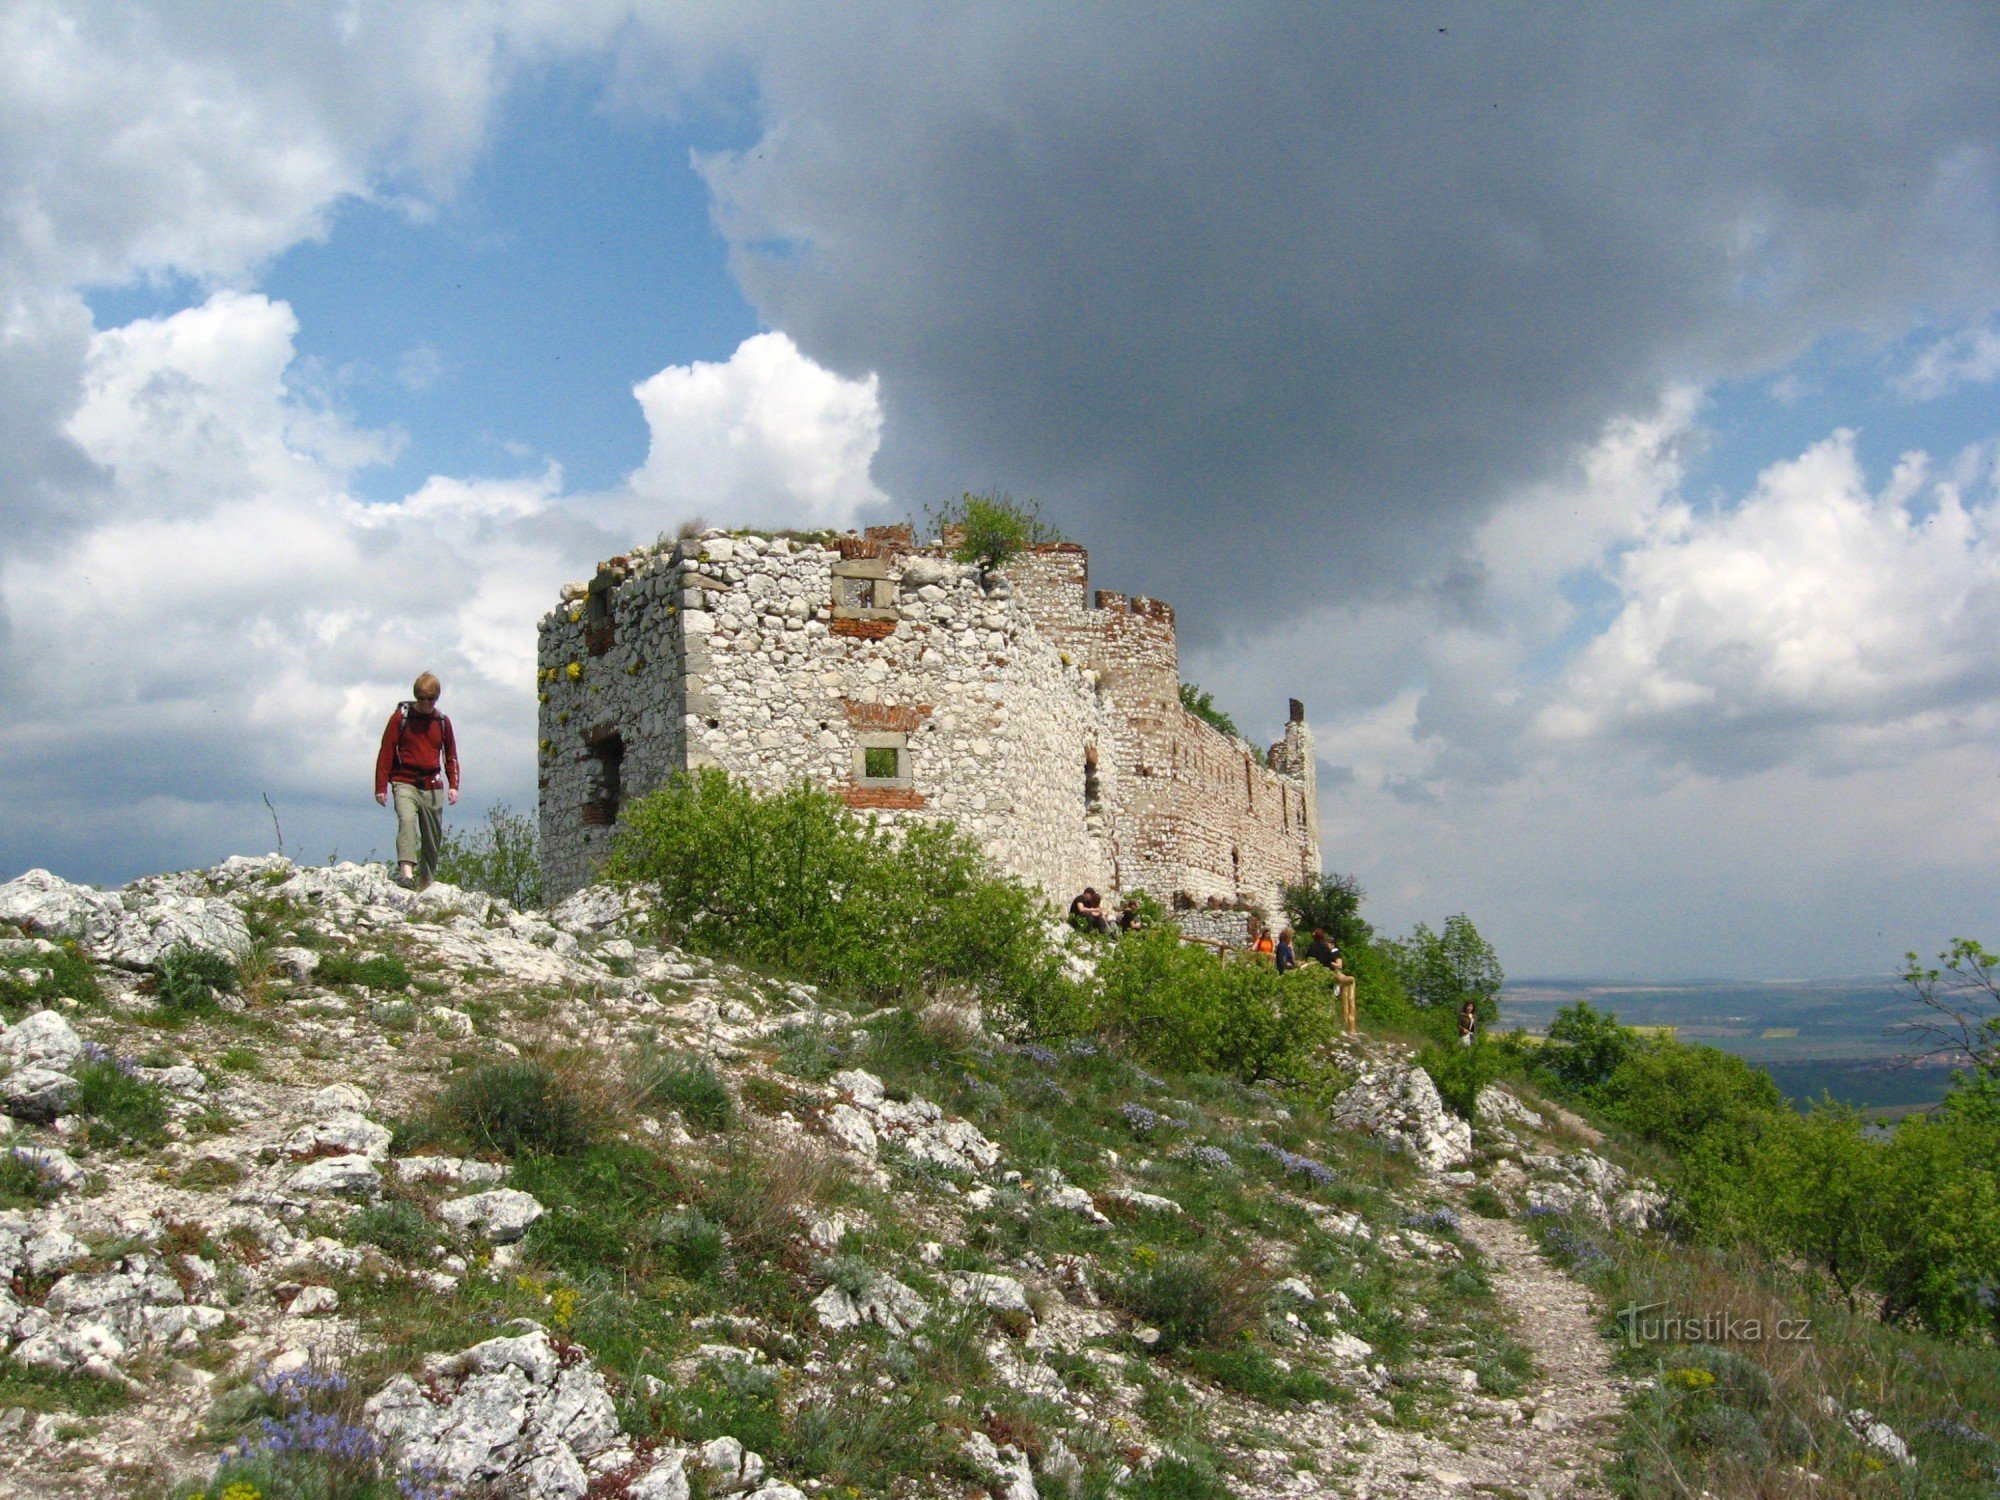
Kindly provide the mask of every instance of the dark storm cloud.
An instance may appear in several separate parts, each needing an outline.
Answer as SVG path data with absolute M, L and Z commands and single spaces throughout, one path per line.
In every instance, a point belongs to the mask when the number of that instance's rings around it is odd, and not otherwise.
M 814 8 L 760 21 L 751 43 L 770 130 L 754 148 L 705 162 L 741 279 L 766 319 L 843 372 L 880 371 L 890 424 L 878 475 L 913 506 L 988 482 L 1043 495 L 1095 549 L 1107 582 L 1174 597 L 1195 636 L 1339 592 L 1393 590 L 1438 565 L 1470 518 L 1664 384 L 1774 366 L 1835 327 L 1894 332 L 1915 316 L 1976 312 L 1996 302 L 1995 140 L 2000 131 L 2000 9 L 1987 7 L 1609 5 L 1482 7 L 1399 4 L 1361 7 L 1001 7 L 953 13 Z

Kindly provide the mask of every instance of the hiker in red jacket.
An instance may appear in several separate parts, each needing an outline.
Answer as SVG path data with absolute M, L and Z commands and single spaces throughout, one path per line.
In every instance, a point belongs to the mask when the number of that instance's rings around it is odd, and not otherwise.
M 438 677 L 428 671 L 414 680 L 412 701 L 400 703 L 385 725 L 375 769 L 375 796 L 378 804 L 387 805 L 393 790 L 397 822 L 398 882 L 422 890 L 435 876 L 442 842 L 442 813 L 445 797 L 454 805 L 459 797 L 460 767 L 450 718 L 435 711 L 441 689 Z

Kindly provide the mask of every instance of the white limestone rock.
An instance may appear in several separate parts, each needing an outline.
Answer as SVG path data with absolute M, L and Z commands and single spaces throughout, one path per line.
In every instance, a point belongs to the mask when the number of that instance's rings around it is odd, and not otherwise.
M 380 1175 L 366 1157 L 358 1155 L 337 1155 L 309 1162 L 300 1168 L 287 1179 L 287 1187 L 296 1192 L 371 1200 L 380 1193 Z
M 9 1066 L 16 1069 L 39 1064 L 58 1070 L 66 1069 L 79 1060 L 85 1044 L 65 1017 L 53 1010 L 42 1010 L 26 1017 L 0 1036 L 0 1057 Z
M 996 1446 L 986 1433 L 974 1429 L 965 1436 L 964 1445 L 967 1456 L 998 1479 L 997 1495 L 1003 1500 L 1038 1500 L 1038 1492 L 1028 1460 L 1015 1445 Z
M 984 1307 L 998 1312 L 1033 1316 L 1025 1286 L 1018 1279 L 1001 1274 L 981 1273 L 957 1273 L 947 1278 L 947 1285 L 954 1301 L 962 1305 Z
M 497 1246 L 519 1241 L 544 1212 L 543 1206 L 529 1194 L 518 1190 L 501 1188 L 448 1201 L 438 1206 L 439 1217 L 459 1233 L 478 1233 Z
M 306 1157 L 327 1152 L 356 1155 L 378 1161 L 386 1158 L 392 1137 L 390 1130 L 358 1113 L 341 1112 L 328 1115 L 303 1127 L 287 1139 L 284 1150 L 293 1157 Z
M 1475 1097 L 1474 1116 L 1478 1123 L 1491 1126 L 1519 1125 L 1534 1130 L 1541 1130 L 1547 1127 L 1543 1117 L 1523 1104 L 1511 1091 L 1501 1084 L 1489 1083 L 1481 1088 Z
M 1356 1080 L 1334 1100 L 1332 1113 L 1335 1123 L 1370 1134 L 1410 1156 L 1424 1171 L 1435 1174 L 1468 1164 L 1472 1158 L 1471 1125 L 1448 1112 L 1429 1074 L 1404 1058 L 1357 1048 L 1348 1050 L 1345 1061 Z
M 363 1114 L 372 1106 L 370 1096 L 357 1086 L 347 1083 L 338 1083 L 323 1088 L 316 1093 L 310 1103 L 310 1112 L 317 1116 L 324 1117 L 348 1113 Z
M 53 1067 L 36 1064 L 17 1069 L 0 1080 L 0 1108 L 14 1118 L 34 1122 L 49 1123 L 65 1113 L 79 1086 L 74 1077 Z

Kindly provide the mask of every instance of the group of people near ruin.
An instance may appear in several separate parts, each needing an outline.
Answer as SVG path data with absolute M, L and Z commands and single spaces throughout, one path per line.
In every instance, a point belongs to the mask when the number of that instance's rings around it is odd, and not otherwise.
M 1346 970 L 1341 952 L 1324 930 L 1316 927 L 1302 957 L 1297 951 L 1295 933 L 1288 925 L 1275 933 L 1253 917 L 1249 931 L 1248 951 L 1272 963 L 1280 974 L 1300 969 L 1302 962 L 1318 963 L 1331 973 L 1342 1010 L 1344 1027 L 1350 1033 L 1356 1030 L 1357 979 Z M 1142 929 L 1145 924 L 1137 899 L 1128 895 L 1121 903 L 1115 919 L 1106 912 L 1101 894 L 1093 887 L 1086 887 L 1069 902 L 1068 921 L 1078 931 L 1108 936 Z

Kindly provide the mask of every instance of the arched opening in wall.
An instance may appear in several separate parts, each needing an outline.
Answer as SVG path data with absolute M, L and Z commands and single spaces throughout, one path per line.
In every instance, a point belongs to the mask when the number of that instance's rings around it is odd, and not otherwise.
M 1235 890 L 1240 895 L 1242 886 L 1240 849 L 1232 848 L 1231 854 L 1232 870 L 1232 882 Z
M 1097 751 L 1095 746 L 1087 746 L 1084 753 L 1083 784 L 1084 805 L 1087 814 L 1099 810 L 1101 797 L 1097 761 Z
M 581 809 L 581 820 L 585 826 L 609 827 L 616 821 L 622 797 L 622 763 L 625 751 L 622 735 L 615 730 L 609 729 L 592 734 L 586 742 L 592 761 L 589 793 Z

